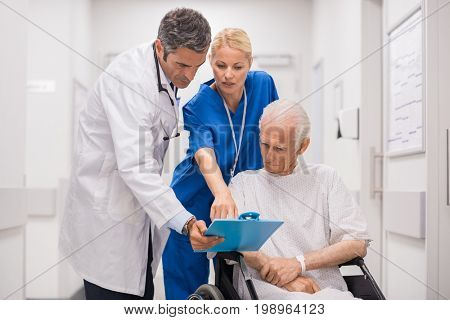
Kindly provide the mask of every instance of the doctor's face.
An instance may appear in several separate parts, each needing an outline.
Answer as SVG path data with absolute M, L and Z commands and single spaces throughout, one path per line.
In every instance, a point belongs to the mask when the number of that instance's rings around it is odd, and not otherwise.
M 261 152 L 265 170 L 271 173 L 282 175 L 287 175 L 291 173 L 295 167 L 297 162 L 297 157 L 305 151 L 309 144 L 309 139 L 305 139 L 298 150 L 296 149 L 295 142 L 295 127 L 288 123 L 281 125 L 278 123 L 271 123 L 269 119 L 266 123 L 263 122 L 261 126 L 260 141 Z
M 155 42 L 158 59 L 163 70 L 168 79 L 178 88 L 182 89 L 187 87 L 194 78 L 199 67 L 205 62 L 207 51 L 203 53 L 198 53 L 192 50 L 185 48 L 178 48 L 173 52 L 168 54 L 165 62 L 163 58 L 164 54 L 164 50 L 159 39 L 158 38 Z
M 227 95 L 240 94 L 244 86 L 247 75 L 251 65 L 247 55 L 241 50 L 230 48 L 225 46 L 215 51 L 215 55 L 211 57 L 211 64 L 214 75 L 215 82 L 221 93 Z

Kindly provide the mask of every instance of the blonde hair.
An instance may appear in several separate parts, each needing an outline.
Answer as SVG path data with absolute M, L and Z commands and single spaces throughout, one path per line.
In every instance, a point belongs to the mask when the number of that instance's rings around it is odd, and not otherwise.
M 211 44 L 211 58 L 214 57 L 217 51 L 218 50 L 226 46 L 230 48 L 235 49 L 241 50 L 245 54 L 248 59 L 250 64 L 252 63 L 252 48 L 250 40 L 247 33 L 243 30 L 239 28 L 226 28 L 216 34 Z

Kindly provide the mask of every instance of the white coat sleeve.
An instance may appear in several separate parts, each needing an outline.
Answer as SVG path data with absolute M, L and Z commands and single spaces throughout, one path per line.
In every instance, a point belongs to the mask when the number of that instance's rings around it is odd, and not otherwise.
M 160 149 L 162 142 L 155 142 L 155 130 L 161 130 L 156 128 L 159 124 L 154 120 L 157 106 L 155 102 L 156 98 L 147 95 L 140 85 L 127 85 L 110 76 L 106 76 L 99 85 L 98 95 L 104 109 L 110 128 L 118 169 L 118 173 L 155 224 L 159 229 L 179 213 L 185 215 L 186 211 L 177 198 L 174 192 L 169 186 L 165 185 L 160 175 L 160 169 L 157 161 L 154 156 L 156 147 Z

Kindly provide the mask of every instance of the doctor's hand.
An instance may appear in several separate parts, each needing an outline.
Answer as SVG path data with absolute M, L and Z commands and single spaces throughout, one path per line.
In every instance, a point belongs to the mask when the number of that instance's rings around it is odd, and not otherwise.
M 318 285 L 312 279 L 307 277 L 300 276 L 283 286 L 283 288 L 291 292 L 303 292 L 313 294 L 319 291 L 320 289 Z
M 224 241 L 224 238 L 213 236 L 204 236 L 204 233 L 207 229 L 205 222 L 201 220 L 197 221 L 198 220 L 193 220 L 193 222 L 189 223 L 188 227 L 189 231 L 189 237 L 191 245 L 194 250 L 204 250 L 212 247 Z
M 215 219 L 224 219 L 228 217 L 232 218 L 236 218 L 238 214 L 238 210 L 236 205 L 228 188 L 225 188 L 222 192 L 218 193 L 211 207 L 210 214 L 211 222 Z
M 302 271 L 300 263 L 298 262 L 296 258 L 271 257 L 268 262 L 264 264 L 260 271 L 260 275 L 262 279 L 270 283 L 279 287 L 283 287 L 284 286 L 298 277 Z

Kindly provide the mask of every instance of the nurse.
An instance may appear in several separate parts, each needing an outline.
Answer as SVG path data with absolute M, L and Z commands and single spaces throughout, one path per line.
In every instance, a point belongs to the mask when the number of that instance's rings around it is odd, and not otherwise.
M 176 167 L 171 185 L 177 197 L 186 209 L 200 219 L 204 220 L 209 225 L 214 218 L 237 217 L 237 207 L 227 186 L 231 177 L 242 171 L 251 169 L 256 170 L 262 168 L 262 160 L 260 155 L 258 123 L 265 106 L 278 99 L 277 91 L 272 77 L 263 71 L 249 71 L 252 63 L 252 51 L 250 39 L 244 30 L 232 28 L 227 28 L 218 33 L 211 44 L 210 62 L 215 78 L 201 85 L 199 92 L 183 107 L 185 129 L 189 131 L 189 146 L 185 159 Z M 194 253 L 188 239 L 172 231 L 163 254 L 164 279 L 166 299 L 185 299 L 202 284 L 207 283 L 209 274 L 209 262 L 205 253 Z

